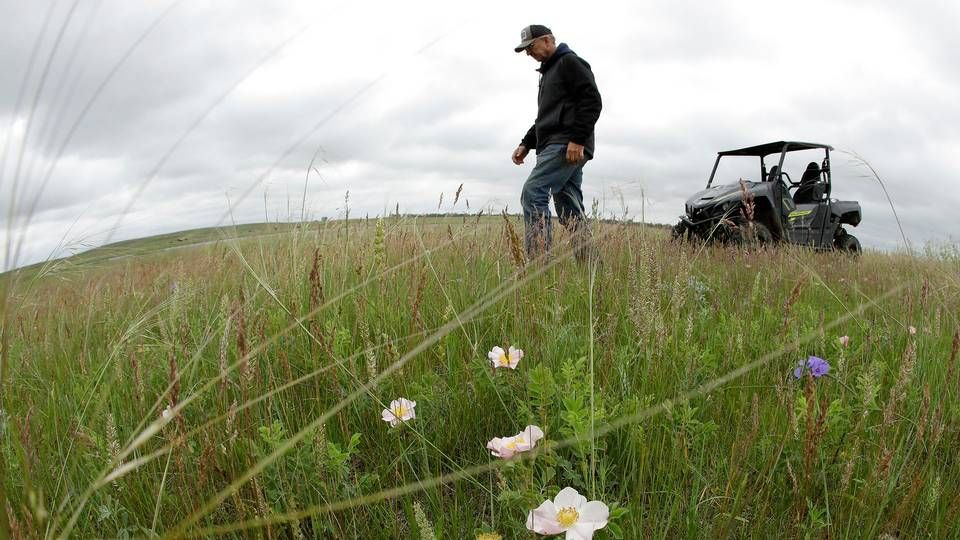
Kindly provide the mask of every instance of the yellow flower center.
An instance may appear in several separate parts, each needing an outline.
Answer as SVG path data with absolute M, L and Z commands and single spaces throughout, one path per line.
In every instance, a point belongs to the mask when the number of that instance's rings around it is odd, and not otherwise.
M 508 366 L 510 362 L 509 358 L 508 357 L 505 353 L 501 353 L 498 361 L 500 366 Z
M 395 417 L 399 419 L 406 415 L 407 411 L 407 409 L 402 405 L 400 405 L 396 407 L 396 408 L 393 412 Z
M 571 507 L 565 507 L 557 512 L 557 521 L 563 528 L 568 528 L 574 525 L 579 520 L 579 514 L 575 508 Z
M 519 436 L 509 442 L 505 445 L 507 448 L 511 450 L 515 450 L 518 445 L 521 444 L 525 443 L 525 441 L 522 436 Z

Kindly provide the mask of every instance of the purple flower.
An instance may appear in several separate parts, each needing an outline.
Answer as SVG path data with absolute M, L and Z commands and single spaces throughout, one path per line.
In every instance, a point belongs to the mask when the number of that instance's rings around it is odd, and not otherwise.
M 804 362 L 801 358 L 801 360 L 798 360 L 797 365 L 794 370 L 793 372 L 794 376 L 796 379 L 800 379 L 802 377 L 804 368 Z
M 828 373 L 830 368 L 829 364 L 824 359 L 814 356 L 810 356 L 807 361 L 807 366 L 814 378 L 818 378 Z
M 821 358 L 814 356 L 809 356 L 806 362 L 799 360 L 797 365 L 793 372 L 795 378 L 799 380 L 802 376 L 805 369 L 808 369 L 814 378 L 818 378 L 828 373 L 830 368 L 828 362 Z

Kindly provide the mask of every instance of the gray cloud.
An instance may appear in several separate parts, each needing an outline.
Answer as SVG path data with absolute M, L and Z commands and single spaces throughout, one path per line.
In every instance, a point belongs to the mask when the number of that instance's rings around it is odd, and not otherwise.
M 342 214 L 347 190 L 356 215 L 380 213 L 398 203 L 405 212 L 435 211 L 440 192 L 446 193 L 445 207 L 460 182 L 474 211 L 485 205 L 519 207 L 519 188 L 531 166 L 515 167 L 507 158 L 534 117 L 537 76 L 529 59 L 511 52 L 518 28 L 543 12 L 523 7 L 514 21 L 492 15 L 497 6 L 471 14 L 441 2 L 415 16 L 395 5 L 373 19 L 348 3 L 327 12 L 308 3 L 290 5 L 185 2 L 177 5 L 136 50 L 90 110 L 61 159 L 34 213 L 22 264 L 48 255 L 66 231 L 88 243 L 104 237 L 140 186 L 180 136 L 224 94 L 229 93 L 181 144 L 126 215 L 115 239 L 215 224 L 234 202 L 233 216 L 240 221 L 263 220 L 265 195 L 268 218 L 298 218 L 307 167 L 315 153 L 319 159 L 307 182 L 307 205 L 313 216 Z M 687 196 L 704 185 L 717 151 L 779 139 L 811 140 L 858 152 L 879 171 L 913 242 L 942 241 L 957 234 L 950 212 L 960 201 L 949 188 L 960 136 L 956 71 L 952 69 L 957 7 L 936 1 L 920 10 L 894 3 L 818 3 L 802 6 L 679 2 L 609 3 L 597 8 L 600 25 L 559 9 L 548 24 L 592 64 L 605 99 L 599 126 L 597 159 L 587 166 L 585 192 L 617 214 L 622 205 L 652 221 L 673 222 Z M 68 27 L 37 104 L 21 174 L 21 200 L 31 201 L 64 136 L 95 88 L 164 7 L 106 0 L 99 8 L 83 2 Z M 19 143 L 43 64 L 35 61 L 17 117 L 13 108 L 48 6 L 6 2 L 0 9 L 0 61 L 12 75 L 0 82 L 0 144 L 11 141 L 0 187 L 0 203 L 7 210 Z M 851 157 L 838 152 L 834 155 L 835 197 L 862 200 L 866 219 L 858 231 L 867 246 L 894 247 L 900 240 L 884 192 Z M 46 59 L 67 6 L 57 6 L 36 58 Z M 261 58 L 307 23 L 314 25 L 246 79 Z M 29 209 L 22 202 L 14 209 L 21 220 Z M 268 175 L 268 169 L 289 149 L 289 155 Z

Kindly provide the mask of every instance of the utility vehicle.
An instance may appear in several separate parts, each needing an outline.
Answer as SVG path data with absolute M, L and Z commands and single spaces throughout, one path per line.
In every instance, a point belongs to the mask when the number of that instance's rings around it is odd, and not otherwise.
M 706 187 L 687 200 L 684 214 L 673 228 L 672 237 L 736 243 L 761 243 L 786 242 L 813 247 L 820 250 L 834 249 L 855 253 L 862 251 L 858 239 L 847 232 L 844 226 L 856 227 L 861 221 L 860 202 L 833 200 L 830 158 L 831 145 L 789 141 L 778 141 L 741 149 L 719 152 Z M 725 166 L 723 171 L 730 183 L 715 185 L 722 160 Z M 729 176 L 731 168 L 725 165 L 731 161 L 737 162 L 731 170 L 741 172 L 738 178 Z M 788 170 L 800 179 L 795 181 Z M 749 177 L 759 173 L 756 181 Z

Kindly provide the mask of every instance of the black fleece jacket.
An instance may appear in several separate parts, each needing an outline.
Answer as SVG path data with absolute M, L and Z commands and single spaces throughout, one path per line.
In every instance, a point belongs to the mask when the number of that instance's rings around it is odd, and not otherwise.
M 601 97 L 589 64 L 574 53 L 565 43 L 561 43 L 551 57 L 541 64 L 538 70 L 541 74 L 538 97 L 538 114 L 534 124 L 523 138 L 521 144 L 527 148 L 539 151 L 550 144 L 574 142 L 583 145 L 588 159 L 594 156 L 594 127 L 599 117 L 602 106 Z

